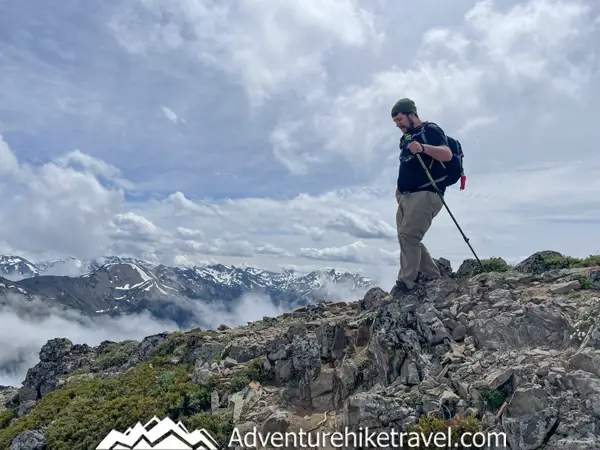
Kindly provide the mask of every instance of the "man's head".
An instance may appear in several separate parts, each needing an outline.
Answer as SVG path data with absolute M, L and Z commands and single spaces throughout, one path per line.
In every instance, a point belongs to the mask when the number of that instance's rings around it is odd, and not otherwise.
M 410 98 L 404 98 L 395 103 L 391 111 L 391 115 L 398 128 L 400 128 L 403 133 L 405 133 L 413 129 L 420 124 L 420 120 L 418 116 L 416 105 Z

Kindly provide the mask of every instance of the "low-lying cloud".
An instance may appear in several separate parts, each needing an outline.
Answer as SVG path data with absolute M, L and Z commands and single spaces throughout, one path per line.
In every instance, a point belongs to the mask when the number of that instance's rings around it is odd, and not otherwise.
M 60 309 L 36 299 L 30 301 L 19 295 L 13 294 L 0 298 L 0 307 L 0 385 L 20 386 L 25 378 L 27 370 L 39 362 L 39 353 L 42 346 L 49 340 L 57 338 L 68 338 L 75 344 L 86 344 L 95 347 L 105 340 L 118 341 L 131 339 L 141 341 L 144 337 L 166 331 L 170 332 L 179 330 L 186 331 L 173 321 L 154 317 L 148 311 L 115 317 L 104 316 L 90 317 L 73 310 Z M 189 329 L 197 326 L 203 329 L 214 329 L 223 324 L 233 327 L 262 319 L 266 316 L 273 317 L 280 315 L 291 309 L 293 305 L 277 304 L 268 295 L 249 293 L 241 296 L 233 302 L 214 301 L 209 303 L 180 296 L 170 296 L 164 300 L 189 314 Z M 332 300 L 354 301 L 362 294 L 354 292 L 351 283 L 338 283 L 334 286 L 323 282 L 323 297 Z

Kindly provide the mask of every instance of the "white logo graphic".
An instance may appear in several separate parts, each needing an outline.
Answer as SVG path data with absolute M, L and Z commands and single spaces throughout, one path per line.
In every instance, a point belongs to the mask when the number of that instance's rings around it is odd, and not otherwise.
M 220 446 L 210 434 L 209 432 L 203 429 L 189 433 L 181 422 L 176 423 L 167 417 L 160 421 L 156 416 L 143 426 L 139 421 L 133 428 L 128 429 L 123 433 L 113 430 L 109 433 L 96 448 L 96 450 L 146 450 L 150 449 L 159 450 L 218 450 Z

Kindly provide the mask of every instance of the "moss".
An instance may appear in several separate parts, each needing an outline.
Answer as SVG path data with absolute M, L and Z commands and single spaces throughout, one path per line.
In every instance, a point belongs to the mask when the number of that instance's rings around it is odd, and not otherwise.
M 210 407 L 210 392 L 188 380 L 193 367 L 188 365 L 168 366 L 156 366 L 146 363 L 138 366 L 115 378 L 84 380 L 46 395 L 27 415 L 22 417 L 13 425 L 0 430 L 0 448 L 9 448 L 11 440 L 22 431 L 29 429 L 43 428 L 48 441 L 48 447 L 54 450 L 87 450 L 94 447 L 114 428 L 123 431 L 139 422 L 146 423 L 155 415 L 160 418 L 167 416 L 174 420 L 203 420 L 208 424 L 207 429 L 215 433 L 222 433 L 229 425 L 229 418 L 224 416 L 216 416 L 210 421 L 200 415 Z
M 406 432 L 411 433 L 406 441 L 408 445 L 407 448 L 414 449 L 429 449 L 440 448 L 433 438 L 437 433 L 447 434 L 449 426 L 451 430 L 452 440 L 456 445 L 452 448 L 458 449 L 471 448 L 460 446 L 461 436 L 468 433 L 464 442 L 470 442 L 469 438 L 475 433 L 482 431 L 482 426 L 480 422 L 476 417 L 472 415 L 465 417 L 459 415 L 450 420 L 445 421 L 433 416 L 422 417 L 417 424 L 406 428 Z M 431 435 L 432 439 L 428 439 Z

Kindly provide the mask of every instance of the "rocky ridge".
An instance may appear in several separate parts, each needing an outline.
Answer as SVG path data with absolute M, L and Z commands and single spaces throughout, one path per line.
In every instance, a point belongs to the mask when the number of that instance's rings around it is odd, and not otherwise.
M 600 448 L 600 266 L 579 267 L 555 252 L 539 252 L 513 268 L 476 274 L 474 262 L 466 260 L 455 274 L 444 259 L 439 261 L 446 275 L 420 287 L 417 293 L 393 301 L 380 287 L 371 288 L 360 301 L 311 304 L 285 314 L 232 329 L 225 326 L 211 332 L 195 329 L 185 333 L 164 333 L 144 338 L 141 342 L 104 343 L 94 348 L 59 338 L 49 341 L 40 351 L 40 362 L 29 370 L 21 388 L 0 388 L 0 447 L 11 444 L 10 450 L 39 450 L 47 448 L 85 448 L 74 445 L 60 447 L 56 430 L 71 406 L 68 402 L 51 418 L 36 411 L 45 411 L 56 393 L 69 392 L 70 398 L 77 398 L 76 387 L 99 380 L 122 379 L 142 366 L 175 374 L 176 368 L 187 367 L 184 380 L 204 392 L 202 411 L 189 409 L 189 396 L 169 409 L 133 415 L 143 422 L 150 419 L 152 413 L 169 414 L 174 420 L 200 414 L 220 420 L 205 419 L 206 429 L 226 435 L 234 425 L 241 433 L 257 425 L 263 432 L 308 430 L 337 431 L 342 429 L 423 430 L 426 415 L 443 421 L 454 419 L 457 428 L 506 433 L 507 445 L 488 448 L 571 450 Z M 97 443 L 115 425 L 99 430 Z M 102 408 L 102 399 L 94 407 Z

